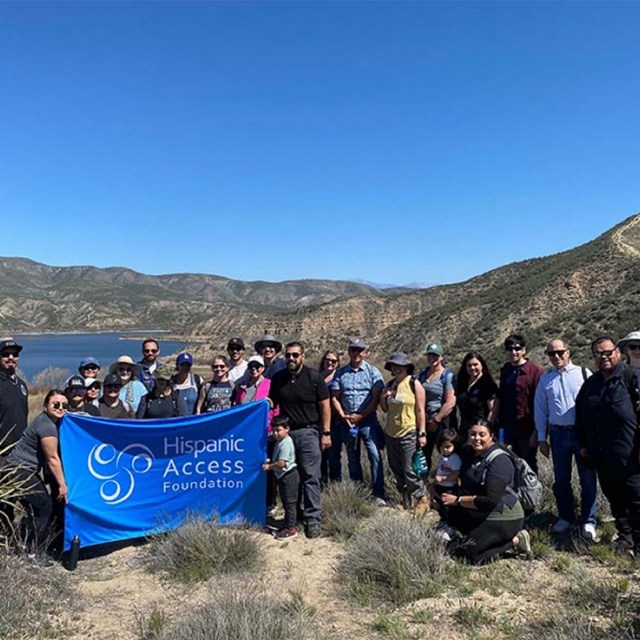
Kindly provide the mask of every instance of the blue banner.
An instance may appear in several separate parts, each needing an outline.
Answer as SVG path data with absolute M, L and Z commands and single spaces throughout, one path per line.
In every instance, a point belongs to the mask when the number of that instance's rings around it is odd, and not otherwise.
M 83 547 L 138 537 L 177 527 L 189 513 L 215 514 L 222 523 L 242 521 L 259 524 L 265 523 L 266 474 L 260 468 L 266 457 L 266 431 L 269 406 L 265 400 L 217 413 L 161 420 L 118 420 L 66 414 L 60 426 L 61 457 L 69 492 L 65 515 L 65 550 L 69 549 L 72 540 L 77 534 Z

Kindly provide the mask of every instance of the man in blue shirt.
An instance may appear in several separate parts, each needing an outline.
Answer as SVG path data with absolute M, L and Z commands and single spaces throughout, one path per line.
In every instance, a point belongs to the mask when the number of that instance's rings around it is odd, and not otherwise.
M 378 504 L 384 505 L 384 479 L 381 452 L 384 445 L 384 435 L 376 415 L 376 411 L 384 384 L 383 376 L 378 369 L 366 362 L 368 347 L 363 339 L 350 340 L 348 347 L 350 363 L 338 369 L 330 386 L 332 397 L 332 407 L 340 420 L 343 440 L 348 443 L 348 462 L 350 478 L 356 482 L 363 482 L 363 472 L 360 458 L 361 442 L 364 443 L 370 463 L 373 494 Z
M 575 429 L 575 400 L 584 382 L 591 374 L 590 370 L 574 365 L 571 361 L 571 352 L 566 342 L 560 339 L 554 339 L 547 343 L 546 351 L 553 368 L 541 377 L 535 392 L 534 411 L 539 450 L 547 458 L 551 452 L 553 463 L 554 481 L 553 490 L 558 509 L 559 518 L 552 529 L 553 533 L 563 533 L 569 530 L 575 523 L 574 498 L 571 484 L 572 462 L 575 458 L 581 489 L 581 535 L 589 541 L 596 541 L 596 495 L 597 483 L 595 471 L 586 467 L 580 455 L 580 446 Z M 550 448 L 546 437 L 550 438 Z

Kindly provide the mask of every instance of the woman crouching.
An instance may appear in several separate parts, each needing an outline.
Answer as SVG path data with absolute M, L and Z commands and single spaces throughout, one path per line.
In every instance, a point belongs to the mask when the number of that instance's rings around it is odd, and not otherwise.
M 442 502 L 447 508 L 447 524 L 461 533 L 464 537 L 453 552 L 473 564 L 480 564 L 511 549 L 517 548 L 529 553 L 531 549 L 529 535 L 523 528 L 524 512 L 514 490 L 515 467 L 511 455 L 496 443 L 493 428 L 486 420 L 479 420 L 469 429 L 469 442 L 462 450 L 461 482 L 460 495 L 445 492 L 441 497 Z

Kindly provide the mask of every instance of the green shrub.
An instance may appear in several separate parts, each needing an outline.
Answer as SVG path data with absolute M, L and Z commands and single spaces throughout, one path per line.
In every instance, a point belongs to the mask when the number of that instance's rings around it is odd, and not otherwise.
M 377 517 L 369 521 L 351 540 L 338 569 L 341 580 L 350 595 L 360 602 L 384 601 L 399 604 L 437 595 L 445 585 L 446 580 L 457 581 L 458 572 L 464 570 L 446 555 L 444 543 L 431 526 L 418 519 L 388 512 L 380 512 Z
M 312 640 L 315 636 L 313 625 L 313 610 L 298 597 L 278 591 L 270 592 L 255 578 L 242 579 L 227 576 L 214 584 L 202 604 L 198 607 L 184 612 L 168 624 L 163 615 L 153 611 L 156 623 L 142 624 L 143 634 L 138 636 L 142 640 Z
M 375 512 L 376 508 L 372 501 L 372 496 L 370 491 L 362 485 L 347 481 L 332 483 L 323 491 L 322 500 L 322 529 L 325 534 L 341 540 L 346 540 L 354 535 L 364 519 L 368 518 Z
M 253 531 L 219 525 L 214 521 L 207 521 L 201 517 L 192 517 L 176 530 L 153 537 L 147 558 L 150 570 L 163 572 L 173 579 L 187 583 L 206 580 L 214 575 L 246 572 L 259 569 L 263 563 L 263 552 Z
M 35 639 L 55 637 L 62 631 L 58 615 L 70 604 L 72 592 L 67 583 L 67 576 L 55 568 L 45 568 L 33 563 L 24 556 L 16 556 L 0 555 L 0 638 L 7 640 L 30 638 Z

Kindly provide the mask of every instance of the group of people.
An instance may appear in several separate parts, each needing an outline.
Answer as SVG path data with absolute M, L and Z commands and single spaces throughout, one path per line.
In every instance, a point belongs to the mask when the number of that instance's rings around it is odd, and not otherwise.
M 81 360 L 78 374 L 68 378 L 64 389 L 48 392 L 43 411 L 27 428 L 27 387 L 15 372 L 22 347 L 12 340 L 0 341 L 0 435 L 9 451 L 3 462 L 35 490 L 29 492 L 33 518 L 33 537 L 43 536 L 52 511 L 50 496 L 63 505 L 67 489 L 58 454 L 57 427 L 66 410 L 113 418 L 163 418 L 221 411 L 240 404 L 266 399 L 270 405 L 268 449 L 263 469 L 269 474 L 266 511 L 274 509 L 278 492 L 285 511 L 285 521 L 276 535 L 283 540 L 297 535 L 300 520 L 308 537 L 320 536 L 322 485 L 343 479 L 342 456 L 346 448 L 348 475 L 353 482 L 365 482 L 360 453 L 364 446 L 369 463 L 372 495 L 379 506 L 386 506 L 383 456 L 384 449 L 403 505 L 418 517 L 435 507 L 441 516 L 440 530 L 458 554 L 477 564 L 513 548 L 530 549 L 525 520 L 528 515 L 517 498 L 516 460 L 521 458 L 537 473 L 537 453 L 552 457 L 558 518 L 551 531 L 560 535 L 576 527 L 588 542 L 596 541 L 596 491 L 598 481 L 610 505 L 618 533 L 615 548 L 640 556 L 640 438 L 638 432 L 640 409 L 640 332 L 634 331 L 618 341 L 609 336 L 598 337 L 591 346 L 596 371 L 573 363 L 569 344 L 557 337 L 545 345 L 550 367 L 546 371 L 528 358 L 526 339 L 513 333 L 503 341 L 506 359 L 495 381 L 483 356 L 474 350 L 466 354 L 457 373 L 445 364 L 443 345 L 431 343 L 425 348 L 426 366 L 420 373 L 406 353 L 394 352 L 385 363 L 388 379 L 368 361 L 369 349 L 364 339 L 353 339 L 346 344 L 348 361 L 341 365 L 341 352 L 326 350 L 317 369 L 306 365 L 304 346 L 297 340 L 284 345 L 270 334 L 254 343 L 255 355 L 245 359 L 246 345 L 240 337 L 229 340 L 226 354 L 213 357 L 211 380 L 205 381 L 192 371 L 192 354 L 179 353 L 173 367 L 160 363 L 158 341 L 144 340 L 140 362 L 121 355 L 100 383 L 100 365 L 93 357 Z M 580 480 L 580 509 L 576 512 L 571 481 L 574 463 Z M 422 455 L 423 467 L 416 466 L 417 453 Z

